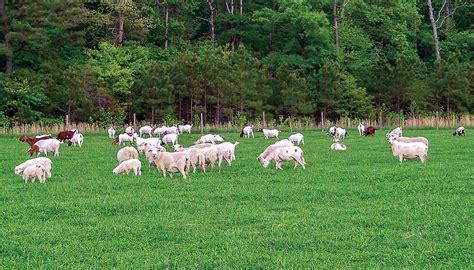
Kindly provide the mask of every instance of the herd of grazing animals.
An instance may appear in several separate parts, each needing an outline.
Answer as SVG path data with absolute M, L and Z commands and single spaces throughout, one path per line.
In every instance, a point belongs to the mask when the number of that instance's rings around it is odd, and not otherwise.
M 111 171 L 115 174 L 128 174 L 132 171 L 136 177 L 141 175 L 141 164 L 138 154 L 143 153 L 150 168 L 156 168 L 165 178 L 168 174 L 171 178 L 174 173 L 180 173 L 185 180 L 189 176 L 190 168 L 195 174 L 198 169 L 204 173 L 209 172 L 209 166 L 213 172 L 215 165 L 220 173 L 223 160 L 227 162 L 229 167 L 236 158 L 235 150 L 238 143 L 225 142 L 225 138 L 218 134 L 204 134 L 189 147 L 184 147 L 178 143 L 179 136 L 186 134 L 191 134 L 192 125 L 164 126 L 155 128 L 149 125 L 139 128 L 139 135 L 131 125 L 125 129 L 125 133 L 115 136 L 116 130 L 112 125 L 107 131 L 108 136 L 112 141 L 112 145 L 129 142 L 132 146 L 125 146 L 117 152 L 118 165 Z M 281 165 L 283 161 L 293 161 L 295 170 L 299 164 L 304 170 L 306 163 L 303 149 L 298 146 L 304 143 L 304 136 L 300 133 L 292 134 L 288 139 L 278 140 L 281 130 L 260 128 L 257 132 L 262 132 L 265 139 L 276 138 L 278 141 L 268 146 L 257 158 L 264 168 L 269 167 L 271 160 L 275 162 L 276 169 L 283 169 Z M 392 154 L 397 157 L 401 163 L 407 159 L 419 159 L 423 163 L 427 162 L 428 156 L 429 140 L 424 137 L 403 137 L 403 128 L 397 127 L 386 135 L 387 141 L 391 146 Z M 84 136 L 75 129 L 59 132 L 55 139 L 51 134 L 37 136 L 33 138 L 22 135 L 18 141 L 29 143 L 30 147 L 27 152 L 29 156 L 43 153 L 47 156 L 50 151 L 55 156 L 59 156 L 59 148 L 65 141 L 69 145 L 82 147 Z M 48 157 L 38 157 L 26 161 L 15 167 L 15 174 L 21 175 L 25 184 L 31 179 L 33 183 L 37 177 L 40 183 L 45 183 L 46 178 L 51 178 L 52 162 Z M 329 149 L 340 151 L 347 150 L 347 146 L 340 142 L 348 136 L 348 132 L 342 127 L 331 126 L 326 134 L 334 139 Z M 377 129 L 359 124 L 358 131 L 360 136 L 374 136 Z M 240 137 L 249 138 L 254 138 L 253 125 L 246 126 L 241 130 Z M 465 127 L 459 127 L 454 131 L 453 136 L 465 135 Z M 164 146 L 170 144 L 175 152 L 168 152 Z M 145 134 L 149 138 L 144 138 Z

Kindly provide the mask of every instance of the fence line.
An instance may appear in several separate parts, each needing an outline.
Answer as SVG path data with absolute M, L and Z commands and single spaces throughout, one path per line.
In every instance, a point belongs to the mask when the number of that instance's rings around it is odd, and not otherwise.
M 350 128 L 355 128 L 360 122 L 367 126 L 373 126 L 378 128 L 382 127 L 379 124 L 380 119 L 368 119 L 364 120 L 354 119 L 342 119 L 336 122 L 333 122 L 326 119 L 314 119 L 310 118 L 296 119 L 290 117 L 282 120 L 270 119 L 261 120 L 257 119 L 249 122 L 256 127 L 283 128 L 300 129 L 308 128 L 321 129 L 327 129 L 334 125 Z M 399 120 L 387 119 L 382 119 L 384 127 L 393 127 L 397 126 L 408 127 L 454 128 L 459 126 L 474 127 L 474 117 L 469 115 L 465 115 L 460 117 L 453 116 L 440 118 L 435 116 L 418 118 L 412 118 Z M 0 128 L 0 134 L 55 134 L 66 129 L 68 124 L 70 129 L 75 128 L 81 132 L 87 133 L 96 132 L 104 132 L 109 127 L 102 127 L 98 124 L 80 123 L 68 123 L 47 125 L 34 123 L 30 124 L 17 125 L 7 128 Z M 212 124 L 203 124 L 203 132 L 216 132 L 223 129 L 230 130 L 239 130 L 243 127 L 239 124 L 229 122 L 218 125 Z M 144 122 L 137 122 L 137 128 L 148 123 Z M 200 123 L 194 126 L 196 129 L 200 127 Z M 123 127 L 115 127 L 119 130 Z M 157 124 L 156 126 L 162 126 Z M 123 125 L 125 128 L 127 125 Z

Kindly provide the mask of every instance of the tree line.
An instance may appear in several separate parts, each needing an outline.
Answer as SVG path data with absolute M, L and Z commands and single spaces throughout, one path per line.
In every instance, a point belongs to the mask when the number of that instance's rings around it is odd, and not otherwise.
M 424 115 L 436 112 L 453 113 L 473 113 L 473 48 L 473 5 L 470 1 L 454 0 L 229 0 L 138 0 L 82 1 L 0 1 L 0 15 L 2 19 L 0 54 L 0 125 L 40 121 L 47 122 L 69 114 L 71 121 L 100 121 L 106 118 L 124 121 L 134 113 L 142 120 L 155 122 L 165 118 L 191 122 L 202 113 L 207 123 L 222 123 L 238 117 L 256 118 L 264 111 L 269 118 L 288 117 L 315 117 L 322 112 L 329 118 L 372 118 L 380 112 L 393 112 L 408 115 Z

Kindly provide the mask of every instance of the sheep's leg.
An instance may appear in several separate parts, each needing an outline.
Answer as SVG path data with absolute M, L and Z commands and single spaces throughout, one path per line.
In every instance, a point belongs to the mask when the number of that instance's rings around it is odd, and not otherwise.
M 252 130 L 252 134 L 251 132 L 252 136 L 252 138 L 254 138 L 254 134 Z
M 402 164 L 403 160 L 403 155 L 399 155 L 400 164 Z
M 28 180 L 29 176 L 28 178 L 25 174 L 23 177 L 23 179 L 25 184 L 27 184 Z
M 206 173 L 206 167 L 205 163 L 202 163 L 201 166 L 204 173 Z
M 231 159 L 227 158 L 226 159 L 226 160 L 229 166 L 231 166 L 231 160 L 233 159 L 229 158 Z
M 193 173 L 196 173 L 196 164 L 194 163 L 191 164 L 193 168 Z
M 296 169 L 298 164 L 298 162 L 295 158 L 294 160 L 294 169 Z

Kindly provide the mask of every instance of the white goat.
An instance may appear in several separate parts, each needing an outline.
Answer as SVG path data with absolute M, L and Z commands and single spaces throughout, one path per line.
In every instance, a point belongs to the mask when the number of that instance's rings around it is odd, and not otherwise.
M 82 147 L 83 142 L 84 138 L 83 140 L 83 135 L 80 133 L 75 133 L 72 139 L 69 140 L 69 145 L 71 145 L 71 144 L 75 147 L 77 144 L 80 147 Z
M 272 138 L 280 139 L 278 138 L 280 132 L 281 132 L 280 130 L 272 129 L 267 129 L 262 128 L 258 129 L 258 132 L 262 132 L 264 135 L 265 139 Z
M 281 166 L 282 161 L 289 161 L 293 160 L 294 162 L 294 168 L 296 168 L 299 164 L 305 169 L 305 163 L 303 150 L 300 147 L 296 146 L 291 146 L 287 147 L 283 147 L 276 149 L 273 151 L 264 159 L 263 163 L 263 167 L 267 168 L 269 165 L 271 160 L 274 160 L 276 164 L 276 168 L 279 169 L 283 170 Z
M 115 130 L 113 126 L 111 126 L 108 130 L 108 134 L 109 138 L 114 138 L 115 136 L 116 131 Z
M 364 135 L 365 127 L 361 122 L 358 126 L 358 131 L 360 136 L 363 136 Z
M 125 133 L 123 134 L 119 134 L 117 138 L 111 143 L 113 144 L 117 144 L 117 142 L 120 146 L 123 143 L 128 142 L 132 143 L 138 136 L 139 135 L 135 133 L 132 135 L 127 134 L 129 133 Z
M 341 140 L 345 138 L 348 134 L 348 132 L 343 128 L 337 127 L 336 130 L 334 137 L 335 138 L 339 140 Z
M 31 159 L 26 161 L 15 167 L 15 174 L 18 175 L 22 174 L 27 167 L 38 164 L 42 165 L 45 169 L 47 177 L 50 178 L 51 176 L 52 162 L 49 158 L 43 157 L 39 157 L 37 158 Z
M 235 147 L 240 143 L 238 142 L 233 143 L 227 142 L 225 142 L 218 145 L 220 152 L 221 156 L 222 154 L 222 159 L 225 159 L 227 162 L 230 167 L 233 161 L 236 159 L 235 156 Z
M 185 125 L 178 125 L 178 129 L 180 133 L 186 133 L 191 134 L 192 125 L 187 124 Z
M 404 159 L 413 159 L 420 158 L 421 163 L 425 163 L 428 157 L 428 146 L 421 142 L 411 142 L 407 143 L 398 141 L 394 136 L 388 138 L 391 145 L 393 155 L 399 157 L 400 163 L 402 163 Z
M 461 126 L 457 128 L 453 134 L 453 136 L 458 136 L 465 135 L 465 128 L 462 126 Z
M 162 134 L 169 128 L 165 126 L 161 126 L 163 127 L 158 127 L 154 129 L 153 134 L 156 136 L 160 137 L 161 135 Z
M 135 129 L 131 126 L 130 126 L 125 129 L 125 133 L 129 134 L 131 136 L 135 133 Z
M 31 157 L 34 153 L 38 154 L 43 153 L 47 156 L 48 151 L 49 152 L 53 152 L 55 156 L 59 156 L 59 148 L 61 143 L 59 140 L 55 139 L 44 139 L 46 140 L 42 140 L 38 141 L 33 145 L 29 148 L 28 153 Z
M 130 147 L 125 147 L 121 149 L 117 152 L 117 159 L 119 163 L 122 163 L 124 161 L 132 159 L 138 159 L 138 151 L 133 147 L 128 146 Z
M 23 178 L 25 184 L 27 183 L 29 179 L 32 179 L 32 183 L 34 183 L 36 178 L 38 178 L 40 182 L 41 183 L 45 183 L 46 174 L 46 170 L 44 166 L 40 164 L 34 164 L 36 165 L 31 165 L 25 168 L 23 172 L 22 178 Z
M 139 130 L 139 136 L 141 137 L 145 134 L 146 134 L 150 137 L 154 137 L 152 135 L 153 126 L 152 128 L 150 125 L 146 125 L 142 127 Z
M 254 137 L 253 128 L 253 124 L 252 126 L 247 126 L 243 128 L 240 134 L 240 137 L 250 138 L 250 136 L 251 134 L 253 139 Z
M 329 128 L 327 135 L 333 137 L 336 135 L 336 129 L 339 127 L 335 126 L 333 126 Z
M 300 145 L 300 143 L 304 144 L 304 137 L 301 133 L 297 133 L 292 135 L 287 139 L 293 143 L 298 143 L 296 144 Z
M 162 142 L 167 145 L 169 142 L 172 145 L 174 145 L 178 143 L 178 134 L 171 133 L 173 134 L 167 134 L 162 138 Z
M 116 174 L 124 173 L 128 175 L 129 172 L 132 171 L 134 172 L 135 176 L 140 176 L 141 174 L 141 164 L 140 160 L 136 159 L 130 159 L 122 162 L 115 168 L 113 169 L 113 173 Z

